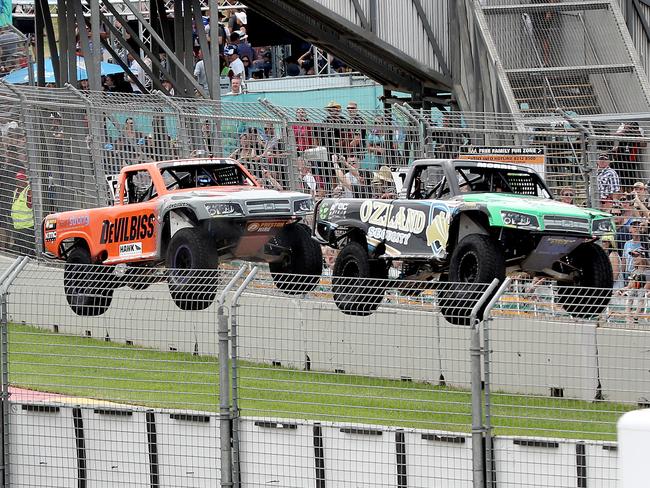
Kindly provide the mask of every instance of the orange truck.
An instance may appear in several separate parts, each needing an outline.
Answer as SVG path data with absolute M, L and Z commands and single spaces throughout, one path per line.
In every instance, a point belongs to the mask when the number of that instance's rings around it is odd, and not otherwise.
M 64 288 L 68 304 L 76 314 L 86 316 L 100 315 L 109 308 L 115 288 L 125 285 L 141 290 L 156 281 L 167 280 L 172 300 L 182 310 L 203 310 L 213 302 L 219 285 L 218 263 L 232 259 L 268 263 L 276 287 L 288 294 L 303 294 L 317 286 L 322 269 L 321 246 L 311 238 L 310 228 L 300 221 L 314 210 L 312 196 L 297 192 L 270 190 L 262 187 L 243 165 L 231 159 L 190 159 L 140 164 L 123 168 L 114 188 L 114 205 L 107 207 L 57 213 L 46 216 L 42 224 L 44 256 L 65 261 Z

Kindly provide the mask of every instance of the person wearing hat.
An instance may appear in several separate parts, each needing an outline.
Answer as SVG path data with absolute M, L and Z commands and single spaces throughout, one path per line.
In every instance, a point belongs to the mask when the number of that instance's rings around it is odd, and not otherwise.
M 245 68 L 243 63 L 239 57 L 239 53 L 236 45 L 230 44 L 224 48 L 224 54 L 229 64 L 229 68 L 228 77 L 232 79 L 234 77 L 238 77 L 243 79 L 245 75 Z
M 373 198 L 386 199 L 394 199 L 396 196 L 396 191 L 391 169 L 387 166 L 381 166 L 378 171 L 375 172 L 371 180 L 371 184 L 373 191 Z
M 323 125 L 319 130 L 318 138 L 319 144 L 327 149 L 327 161 L 333 161 L 333 156 L 344 156 L 346 152 L 341 125 L 346 123 L 345 119 L 341 114 L 341 105 L 332 99 L 325 107 L 327 114 L 323 121 Z M 334 180 L 334 171 L 326 171 L 326 174 L 324 175 L 331 185 Z
M 633 200 L 632 201 L 635 216 L 642 218 L 650 218 L 650 212 L 649 208 L 648 197 L 645 184 L 640 181 L 638 181 L 633 184 L 632 191 Z
M 597 165 L 598 169 L 597 176 L 597 182 L 601 203 L 601 208 L 610 208 L 613 202 L 613 198 L 616 193 L 620 191 L 620 184 L 619 177 L 615 170 L 610 167 L 610 159 L 608 153 L 602 153 L 598 156 Z
M 32 206 L 32 196 L 29 182 L 24 171 L 18 171 L 15 177 L 16 187 L 14 190 L 11 208 L 11 217 L 13 225 L 13 243 L 15 251 L 19 251 L 32 248 L 34 243 L 34 218 Z

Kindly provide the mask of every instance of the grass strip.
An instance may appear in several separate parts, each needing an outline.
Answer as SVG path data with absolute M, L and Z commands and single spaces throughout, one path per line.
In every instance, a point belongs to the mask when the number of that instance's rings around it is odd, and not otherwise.
M 179 352 L 166 352 L 83 337 L 60 334 L 25 325 L 9 324 L 9 373 L 10 385 L 38 391 L 109 402 L 157 408 L 185 409 L 218 412 L 219 365 L 218 358 Z M 238 396 L 241 415 L 358 423 L 463 432 L 471 432 L 471 397 L 468 390 L 430 384 L 325 372 L 305 371 L 245 361 L 239 361 Z M 591 402 L 567 399 L 497 393 L 492 394 L 492 423 L 496 435 L 537 436 L 612 441 L 616 439 L 616 420 L 623 414 L 637 406 L 603 401 Z

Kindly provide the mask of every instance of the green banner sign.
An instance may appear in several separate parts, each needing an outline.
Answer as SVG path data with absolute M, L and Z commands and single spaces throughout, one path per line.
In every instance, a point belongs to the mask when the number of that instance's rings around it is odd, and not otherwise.
M 0 28 L 12 24 L 12 0 L 0 0 Z

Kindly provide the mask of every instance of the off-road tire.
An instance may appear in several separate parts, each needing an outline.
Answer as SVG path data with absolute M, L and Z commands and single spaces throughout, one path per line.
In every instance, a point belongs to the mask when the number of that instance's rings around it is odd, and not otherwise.
M 371 260 L 365 247 L 357 242 L 349 242 L 339 253 L 335 262 L 332 279 L 333 298 L 336 305 L 345 315 L 368 316 L 375 312 L 383 300 L 388 272 L 386 264 L 378 260 Z
M 179 309 L 186 310 L 204 310 L 212 304 L 216 296 L 219 284 L 218 261 L 218 254 L 208 234 L 200 228 L 184 228 L 175 233 L 168 246 L 166 258 L 166 265 L 168 269 L 168 285 L 171 297 Z
M 574 317 L 588 319 L 596 317 L 606 309 L 610 301 L 614 282 L 611 264 L 607 255 L 603 249 L 594 242 L 582 244 L 563 260 L 559 265 L 560 271 L 570 271 L 566 264 L 578 269 L 579 275 L 570 286 L 559 286 L 557 290 L 557 300 L 568 313 Z
M 284 252 L 281 260 L 269 263 L 269 267 L 275 286 L 280 290 L 289 295 L 296 295 L 303 294 L 313 291 L 319 283 L 323 265 L 322 251 L 320 245 L 312 238 L 310 229 L 305 224 L 297 223 L 283 228 L 279 234 L 271 240 L 270 244 L 289 250 Z
M 87 248 L 79 246 L 71 250 L 66 260 L 64 268 L 64 290 L 67 302 L 74 313 L 80 316 L 98 316 L 106 312 L 112 301 L 114 289 L 114 277 L 112 273 L 112 267 L 96 264 L 92 264 L 90 254 Z
M 500 281 L 505 280 L 505 262 L 503 253 L 497 244 L 489 236 L 480 234 L 471 234 L 462 239 L 452 252 L 449 268 L 449 284 L 439 285 L 438 296 L 438 303 L 442 314 L 447 321 L 454 325 L 470 325 L 470 317 L 471 311 L 495 277 Z M 482 321 L 484 306 L 478 310 L 477 319 Z

